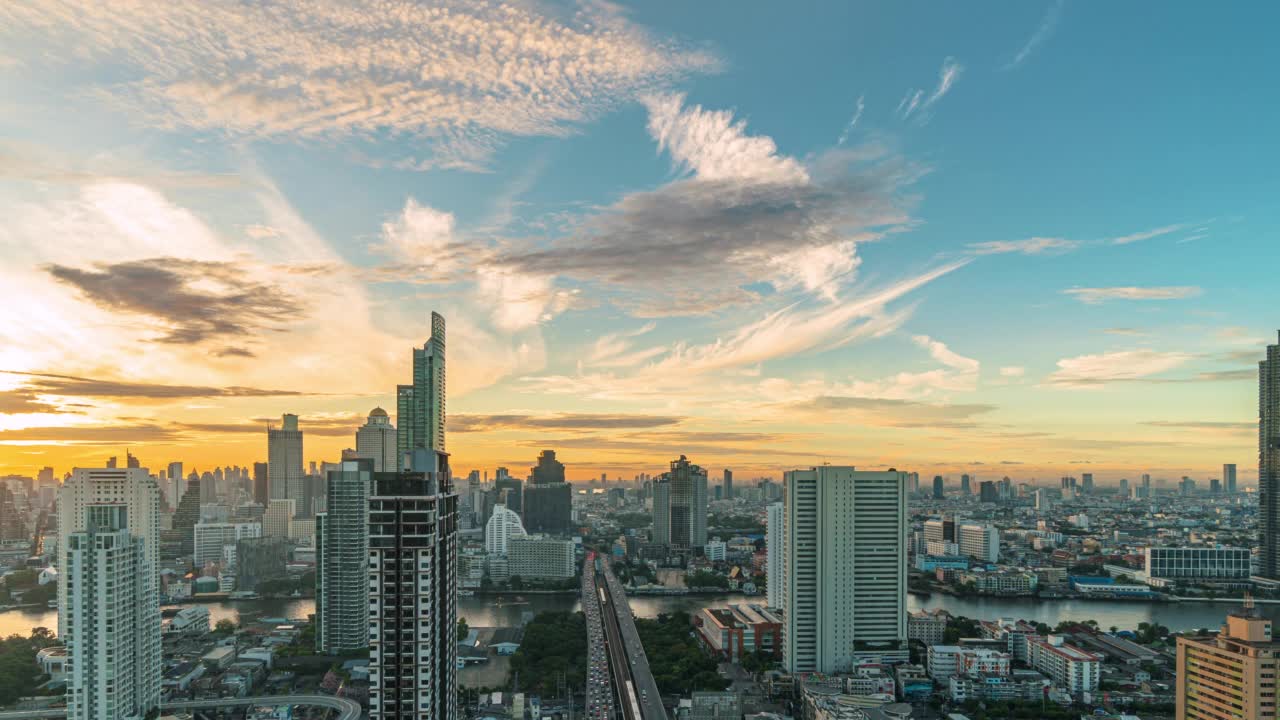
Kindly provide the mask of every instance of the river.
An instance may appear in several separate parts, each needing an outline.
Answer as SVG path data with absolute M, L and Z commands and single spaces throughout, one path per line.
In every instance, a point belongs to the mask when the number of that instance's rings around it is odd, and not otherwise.
M 977 619 L 1018 618 L 1054 625 L 1063 620 L 1096 620 L 1101 628 L 1135 629 L 1140 622 L 1158 622 L 1176 631 L 1218 627 L 1234 604 L 1193 602 L 1173 603 L 1152 603 L 1137 601 L 1036 600 L 1021 598 L 960 598 L 936 593 L 928 598 L 908 597 L 909 610 L 942 608 L 954 614 Z M 522 602 L 511 598 L 459 597 L 459 614 L 472 626 L 485 627 L 517 625 L 524 612 L 537 613 L 546 610 L 577 610 L 581 607 L 575 596 L 528 595 Z M 238 620 L 241 613 L 265 617 L 304 618 L 315 610 L 313 599 L 300 598 L 204 603 L 210 611 L 212 623 L 225 619 Z M 704 607 L 751 601 L 761 602 L 763 597 L 721 596 L 639 596 L 631 598 L 632 609 L 640 617 L 652 617 L 665 612 L 682 611 L 693 613 Z M 57 630 L 57 611 L 43 609 L 0 611 L 0 638 L 16 633 L 26 635 L 33 627 L 42 626 Z M 1265 616 L 1280 620 L 1280 605 L 1259 605 Z

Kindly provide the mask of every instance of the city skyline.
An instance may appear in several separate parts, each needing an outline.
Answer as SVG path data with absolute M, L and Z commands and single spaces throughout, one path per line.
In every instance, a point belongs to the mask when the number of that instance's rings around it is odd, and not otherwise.
M 525 467 L 542 448 L 560 451 L 572 479 L 653 472 L 680 452 L 750 478 L 814 462 L 1022 479 L 1093 472 L 1101 486 L 1140 476 L 1210 478 L 1234 462 L 1241 487 L 1256 484 L 1256 370 L 1278 322 L 1264 301 L 1275 284 L 1267 257 L 1273 246 L 1276 105 L 1248 90 L 1267 86 L 1280 51 L 1265 35 L 1280 9 L 1171 4 L 1155 19 L 1143 8 L 1012 2 L 987 15 L 949 7 L 833 6 L 820 16 L 777 8 L 730 18 L 710 7 L 524 6 L 510 11 L 460 6 L 445 20 L 407 2 L 382 18 L 361 7 L 335 18 L 308 1 L 287 17 L 252 7 L 216 14 L 199 2 L 149 3 L 84 12 L 73 2 L 43 0 L 0 7 L 0 79 L 16 112 L 0 113 L 0 247 L 6 302 L 0 305 L 0 473 L 96 466 L 130 448 L 154 468 L 177 459 L 194 468 L 264 462 L 261 432 L 287 412 L 299 416 L 309 460 L 337 461 L 373 407 L 395 408 L 406 346 L 423 346 L 435 307 L 451 321 L 450 442 L 457 468 Z M 1202 37 L 1231 52 L 1186 53 Z M 485 37 L 481 63 L 465 37 Z

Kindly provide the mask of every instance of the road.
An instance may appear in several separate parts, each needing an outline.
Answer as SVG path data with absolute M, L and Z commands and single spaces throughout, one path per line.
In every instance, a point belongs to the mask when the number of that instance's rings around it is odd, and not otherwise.
M 160 705 L 161 712 L 176 710 L 193 710 L 205 708 L 222 709 L 228 708 L 261 705 L 307 705 L 329 708 L 338 712 L 338 720 L 361 720 L 362 709 L 359 704 L 347 699 L 324 695 L 280 695 L 240 698 L 217 698 L 166 703 Z M 0 720 L 42 720 L 67 717 L 65 708 L 39 710 L 0 712 Z
M 601 606 L 606 608 L 603 619 L 611 665 L 622 668 L 622 677 L 629 676 L 630 684 L 621 680 L 619 699 L 625 720 L 667 720 L 667 715 L 634 622 L 634 618 L 624 590 L 606 561 L 596 579 L 603 578 L 604 582 L 599 584 L 604 591 L 605 602 Z
M 615 707 L 613 700 L 615 692 L 607 654 L 599 593 L 596 583 L 595 562 L 596 554 L 590 551 L 584 561 L 581 590 L 581 601 L 587 625 L 589 665 L 587 675 L 586 702 L 587 717 L 599 720 L 612 720 Z

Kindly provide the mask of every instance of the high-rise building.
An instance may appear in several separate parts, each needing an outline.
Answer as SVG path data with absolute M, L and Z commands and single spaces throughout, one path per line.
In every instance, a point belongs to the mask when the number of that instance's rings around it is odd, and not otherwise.
M 723 475 L 723 498 L 726 500 L 732 500 L 734 496 L 733 483 L 733 474 L 731 469 L 725 468 Z
M 770 608 L 777 608 L 781 606 L 784 583 L 783 571 L 784 565 L 784 550 L 783 539 L 785 517 L 784 504 L 778 501 L 767 506 L 766 525 L 766 583 L 767 603 Z
M 707 544 L 707 473 L 703 468 L 689 462 L 686 456 L 682 455 L 678 459 L 670 462 L 670 471 L 662 476 L 660 483 L 666 483 L 667 497 L 662 510 L 666 516 L 665 520 L 669 535 L 667 543 L 676 548 L 699 549 Z M 659 506 L 655 498 L 655 514 L 659 512 Z M 655 531 L 658 522 L 655 517 Z
M 1221 720 L 1226 717 L 1241 720 L 1269 720 L 1277 717 L 1276 694 L 1276 658 L 1280 656 L 1280 643 L 1273 640 L 1272 621 L 1249 609 L 1231 613 L 1217 635 L 1202 636 L 1182 635 L 1177 638 L 1176 669 L 1176 717 L 1180 720 Z
M 526 530 L 522 523 L 520 516 L 502 504 L 496 504 L 485 528 L 484 538 L 486 553 L 504 555 L 508 553 L 510 539 L 526 536 Z
M 289 538 L 293 536 L 292 523 L 296 514 L 295 503 L 292 499 L 271 499 L 264 512 L 263 521 L 263 536 L 270 537 Z
M 201 500 L 202 496 L 201 481 L 193 472 L 187 479 L 186 490 L 181 497 L 171 519 L 171 526 L 170 535 L 175 541 L 173 556 L 178 557 L 191 557 L 194 551 L 194 526 L 199 522 L 201 514 Z
M 524 488 L 522 500 L 524 526 L 530 532 L 564 534 L 572 528 L 572 488 L 565 480 L 564 465 L 556 459 L 555 450 L 545 450 L 540 453 L 536 465 L 531 468 L 530 481 Z
M 670 482 L 664 477 L 659 477 L 651 482 L 652 498 L 652 542 L 668 546 L 671 542 L 670 509 L 671 502 L 670 495 Z
M 236 545 L 239 540 L 262 536 L 262 527 L 260 523 L 241 522 L 237 523 L 225 522 L 202 523 L 194 525 L 194 553 L 193 562 L 198 568 L 210 563 L 234 562 Z
M 271 498 L 269 490 L 268 477 L 268 464 L 264 462 L 255 462 L 253 465 L 253 493 L 254 501 L 265 508 L 268 504 Z
M 944 482 L 943 477 L 939 475 L 934 477 L 933 482 L 933 497 L 936 499 L 941 499 L 945 496 Z
M 21 541 L 26 539 L 26 525 L 23 515 L 19 510 L 13 491 L 6 485 L 0 483 L 0 541 L 7 542 Z
M 298 416 L 291 414 L 283 414 L 281 428 L 268 428 L 268 479 L 271 499 L 291 499 L 295 501 L 295 510 L 302 511 L 305 507 L 304 502 L 303 434 L 298 425 Z
M 118 720 L 144 717 L 159 706 L 161 676 L 161 629 L 159 603 L 159 487 L 144 468 L 77 469 L 62 487 L 59 497 L 59 626 L 58 635 L 67 648 L 67 716 L 69 720 Z
M 979 498 L 981 503 L 995 503 L 999 501 L 999 495 L 996 483 L 992 481 L 982 481 L 979 486 Z
M 961 553 L 985 563 L 995 563 L 999 562 L 1000 536 L 998 529 L 991 525 L 985 525 L 973 523 L 965 523 L 956 527 L 956 541 Z
M 841 466 L 821 466 L 785 473 L 784 556 L 782 607 L 785 617 L 783 663 L 788 672 L 848 672 L 862 659 L 890 660 L 907 657 L 907 512 L 906 473 L 897 471 L 869 472 Z
M 1259 475 L 1258 480 L 1260 511 L 1259 518 L 1261 535 L 1260 548 L 1260 574 L 1267 578 L 1280 579 L 1280 343 L 1266 347 L 1266 359 L 1259 364 Z
M 495 481 L 495 504 L 502 504 L 519 515 L 523 510 L 523 481 L 507 474 L 500 474 Z
M 446 398 L 445 371 L 446 330 L 444 318 L 434 311 L 431 315 L 431 336 L 421 349 L 415 348 L 412 355 L 412 385 L 397 385 L 397 462 L 403 470 L 406 458 L 411 456 L 415 449 L 422 448 L 443 453 L 445 446 Z
M 1237 469 L 1236 464 L 1223 464 L 1223 475 L 1222 479 L 1224 491 L 1229 494 L 1233 494 L 1237 492 Z
M 385 410 L 376 406 L 369 414 L 365 425 L 358 429 L 356 435 L 356 452 L 358 456 L 374 460 L 374 472 L 393 472 L 397 470 L 397 445 L 398 441 L 395 428 Z
M 1094 489 L 1094 479 L 1092 473 L 1082 473 L 1082 493 L 1087 495 L 1092 493 Z
M 1141 479 L 1142 497 L 1144 499 L 1152 499 L 1151 482 L 1151 478 L 1150 474 L 1143 474 Z
M 419 449 L 410 464 L 419 471 L 396 473 L 375 473 L 369 511 L 367 631 L 370 649 L 369 713 L 371 720 L 454 720 L 458 717 L 457 700 L 457 502 L 446 453 Z
M 322 653 L 335 655 L 369 647 L 367 622 L 369 542 L 366 524 L 374 462 L 371 458 L 341 461 L 339 468 L 328 472 L 328 505 L 326 511 L 317 517 L 316 544 L 316 647 Z
M 961 479 L 961 495 L 967 496 L 971 494 L 971 489 L 970 485 L 971 481 L 970 475 L 966 474 L 962 474 Z
M 576 575 L 575 544 L 572 540 L 550 538 L 542 536 L 509 537 L 507 550 L 509 574 L 526 579 L 567 579 Z
M 282 537 L 248 537 L 236 542 L 236 586 L 239 591 L 255 591 L 261 582 L 285 577 L 288 555 L 288 541 Z

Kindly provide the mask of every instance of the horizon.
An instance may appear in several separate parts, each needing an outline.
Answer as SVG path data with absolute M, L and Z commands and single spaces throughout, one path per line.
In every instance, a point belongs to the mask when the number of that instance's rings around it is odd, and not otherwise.
M 456 468 L 527 468 L 548 447 L 581 479 L 657 474 L 682 453 L 706 469 L 732 468 L 742 482 L 826 463 L 1019 481 L 1092 473 L 1102 487 L 1124 478 L 1209 479 L 1234 462 L 1242 488 L 1258 485 L 1258 364 L 1276 338 L 1274 250 L 1278 104 L 1264 93 L 1280 51 L 1268 36 L 1280 7 L 1107 6 L 1057 2 L 1007 3 L 980 15 L 960 6 L 836 4 L 814 13 L 779 6 L 733 15 L 708 7 L 551 3 L 507 8 L 462 5 L 442 17 L 406 1 L 392 14 L 357 6 L 337 15 L 304 1 L 288 16 L 246 4 L 237 14 L 183 2 L 86 9 L 62 0 L 0 6 L 0 78 L 9 101 L 0 116 L 0 253 L 0 475 L 97 466 L 128 448 L 151 467 L 251 467 L 267 458 L 265 425 L 297 413 L 308 460 L 337 462 L 372 407 L 392 408 L 437 310 L 450 321 L 448 447 Z

